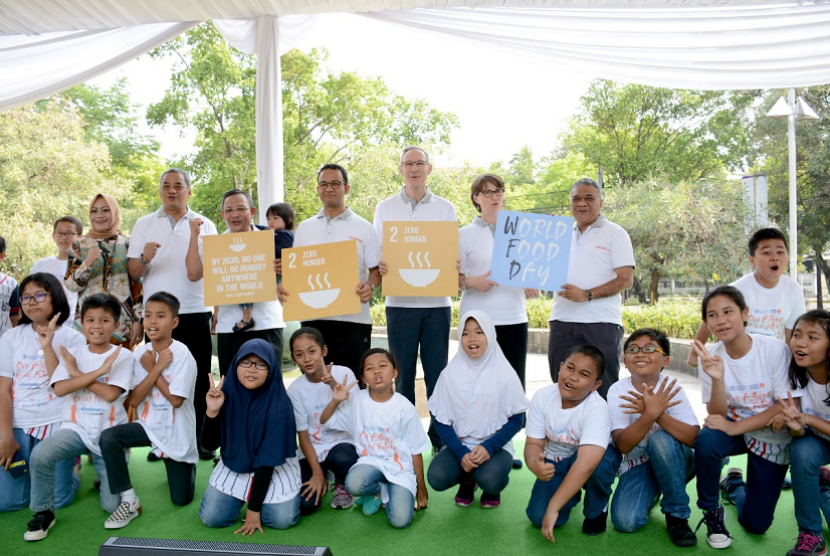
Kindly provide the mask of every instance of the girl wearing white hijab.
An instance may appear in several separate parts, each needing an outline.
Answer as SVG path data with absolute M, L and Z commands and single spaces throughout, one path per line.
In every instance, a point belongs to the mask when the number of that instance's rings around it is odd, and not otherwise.
M 458 328 L 458 335 L 461 348 L 441 374 L 434 391 L 427 404 L 435 419 L 435 426 L 445 446 L 433 459 L 429 467 L 427 481 L 435 491 L 443 491 L 460 484 L 455 500 L 458 506 L 471 506 L 477 486 L 482 488 L 481 505 L 485 508 L 494 508 L 500 505 L 500 492 L 507 486 L 513 459 L 512 437 L 520 430 L 529 402 L 524 393 L 521 382 L 496 341 L 495 327 L 490 317 L 482 311 L 470 311 L 461 318 Z

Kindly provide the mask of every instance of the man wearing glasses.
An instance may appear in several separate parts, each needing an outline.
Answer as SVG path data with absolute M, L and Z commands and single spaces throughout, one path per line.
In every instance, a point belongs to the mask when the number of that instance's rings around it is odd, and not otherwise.
M 224 305 L 216 309 L 214 317 L 220 373 L 223 377 L 228 371 L 232 361 L 241 346 L 246 342 L 253 339 L 263 339 L 274 347 L 278 360 L 282 360 L 284 323 L 281 305 L 275 300 L 250 304 L 253 325 L 239 332 L 237 325 L 243 318 L 243 308 L 238 304 Z M 248 192 L 238 189 L 233 189 L 224 193 L 222 201 L 222 216 L 228 227 L 226 233 L 236 233 L 269 229 L 254 223 L 254 217 L 257 211 Z M 185 259 L 190 280 L 201 281 L 203 276 L 203 267 L 202 252 L 193 241 Z M 194 221 L 191 225 L 192 234 L 197 235 L 199 223 Z
M 598 392 L 605 398 L 609 387 L 619 379 L 620 350 L 623 333 L 621 313 L 621 292 L 632 286 L 635 263 L 630 237 L 623 228 L 608 221 L 601 213 L 603 202 L 601 189 L 595 180 L 583 177 L 572 186 L 570 194 L 570 208 L 575 219 L 566 284 L 556 293 L 550 321 L 549 348 L 548 356 L 551 376 L 554 382 L 558 380 L 559 369 L 570 349 L 577 344 L 592 344 L 601 350 L 606 359 L 606 369 Z
M 351 240 L 356 242 L 358 257 L 358 283 L 355 293 L 361 300 L 361 312 L 353 314 L 301 322 L 303 326 L 318 328 L 323 335 L 328 351 L 324 361 L 348 367 L 358 376 L 362 374 L 358 369 L 362 354 L 371 347 L 372 323 L 369 304 L 373 292 L 380 284 L 381 278 L 378 266 L 380 259 L 380 240 L 372 224 L 349 209 L 344 201 L 351 188 L 346 169 L 336 164 L 325 164 L 317 173 L 317 191 L 323 205 L 317 214 L 299 224 L 295 236 L 294 247 L 298 247 Z M 288 293 L 281 286 L 281 294 Z
M 434 387 L 442 370 L 446 367 L 448 357 L 451 302 L 449 297 L 410 297 L 386 296 L 386 311 L 389 348 L 401 367 L 396 389 L 415 405 L 415 381 L 416 367 L 419 351 L 424 374 L 427 397 L 431 396 Z M 457 221 L 454 205 L 432 193 L 427 186 L 427 180 L 433 169 L 427 152 L 419 147 L 409 146 L 403 149 L 398 172 L 403 176 L 405 184 L 399 193 L 379 203 L 375 210 L 374 227 L 382 242 L 384 221 Z M 432 423 L 428 433 L 435 453 L 443 446 L 441 440 Z M 386 264 L 381 260 L 379 267 L 381 275 L 386 272 Z
M 135 279 L 143 279 L 144 300 L 159 291 L 165 291 L 175 296 L 180 301 L 179 324 L 173 331 L 173 339 L 185 344 L 196 361 L 198 373 L 202 378 L 197 379 L 194 400 L 196 415 L 196 429 L 198 441 L 206 408 L 206 396 L 208 389 L 208 382 L 205 375 L 210 373 L 212 354 L 210 331 L 211 314 L 204 302 L 204 288 L 200 279 L 194 283 L 190 277 L 184 260 L 193 242 L 201 253 L 203 236 L 217 233 L 215 225 L 208 219 L 189 208 L 187 203 L 192 193 L 189 173 L 177 168 L 170 168 L 161 175 L 159 193 L 162 205 L 158 210 L 139 219 L 133 228 L 128 255 L 128 267 L 130 275 Z M 216 455 L 211 451 L 203 450 L 199 443 L 199 455 L 201 459 L 212 459 Z M 199 222 L 195 237 L 191 233 L 195 221 Z
M 42 258 L 35 262 L 28 275 L 40 272 L 50 274 L 58 278 L 66 294 L 69 305 L 69 316 L 66 322 L 73 323 L 79 293 L 68 290 L 63 282 L 67 271 L 67 265 L 68 255 L 73 243 L 83 232 L 83 225 L 77 218 L 70 216 L 64 216 L 54 222 L 52 238 L 58 249 L 58 255 Z

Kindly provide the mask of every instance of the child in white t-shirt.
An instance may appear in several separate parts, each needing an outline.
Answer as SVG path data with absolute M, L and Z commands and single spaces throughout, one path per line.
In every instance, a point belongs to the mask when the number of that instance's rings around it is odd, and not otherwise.
M 70 216 L 64 216 L 54 221 L 52 238 L 58 250 L 58 254 L 40 259 L 33 264 L 29 274 L 40 272 L 48 273 L 54 276 L 61 282 L 69 304 L 69 322 L 74 323 L 74 319 L 78 296 L 77 292 L 70 291 L 63 283 L 67 270 L 68 255 L 74 242 L 83 232 L 83 225 L 77 218 Z
M 719 489 L 723 499 L 736 505 L 739 523 L 752 534 L 762 534 L 771 526 L 790 458 L 790 437 L 785 430 L 774 431 L 768 424 L 781 412 L 774 399 L 787 395 L 787 372 L 791 355 L 786 345 L 778 339 L 746 333 L 746 326 L 749 310 L 740 291 L 733 286 L 720 286 L 710 291 L 702 302 L 702 318 L 719 341 L 709 350 L 698 340 L 692 344 L 701 362 L 702 397 L 709 414 L 695 441 L 695 465 L 697 476 L 698 507 L 704 512 L 703 520 L 707 526 L 707 542 L 714 548 L 727 548 L 732 540 L 725 525 L 724 509 L 719 500 Z M 748 479 L 745 483 L 741 469 L 731 468 L 723 480 L 719 480 L 724 461 L 727 457 L 747 453 Z
M 698 421 L 683 389 L 661 371 L 669 365 L 671 345 L 667 336 L 659 330 L 644 328 L 632 333 L 624 344 L 624 364 L 632 375 L 610 386 L 608 400 L 611 417 L 611 434 L 615 445 L 608 450 L 618 450 L 622 455 L 618 481 L 611 504 L 611 520 L 617 530 L 631 533 L 648 524 L 650 510 L 656 499 L 662 495 L 660 503 L 672 541 L 677 546 L 691 546 L 697 544 L 697 538 L 688 525 L 690 510 L 686 484 L 694 475 L 694 460 L 692 448 L 699 428 Z
M 796 521 L 800 530 L 795 548 L 788 552 L 788 556 L 824 554 L 826 547 L 823 531 L 822 514 L 830 522 L 830 469 L 821 466 L 830 463 L 830 357 L 830 312 L 822 310 L 812 310 L 799 317 L 794 325 L 790 346 L 792 357 L 789 370 L 790 387 L 804 391 L 797 404 L 789 397 L 779 400 L 784 409 L 781 419 L 788 426 L 790 435 L 794 438 L 792 445 L 791 470 Z
M 49 382 L 59 362 L 57 352 L 63 347 L 78 349 L 86 345 L 85 337 L 70 326 L 63 325 L 68 321 L 69 306 L 61 284 L 55 277 L 44 273 L 28 275 L 21 283 L 23 314 L 19 325 L 0 338 L 0 513 L 19 510 L 28 506 L 30 501 L 31 473 L 13 474 L 8 471 L 13 466 L 24 469 L 34 447 L 60 428 L 61 414 L 64 400 L 49 392 Z M 71 503 L 78 486 L 79 476 L 73 472 L 75 458 L 68 458 L 56 464 L 54 496 L 56 508 L 61 508 Z
M 424 475 L 422 452 L 429 450 L 430 444 L 414 406 L 403 396 L 392 391 L 398 372 L 393 356 L 386 350 L 374 347 L 364 354 L 361 361 L 362 379 L 368 388 L 349 396 L 353 384 L 346 380 L 334 386 L 332 399 L 321 415 L 320 422 L 329 428 L 349 432 L 354 439 L 360 458 L 346 476 L 346 487 L 350 494 L 357 497 L 356 503 L 363 506 L 363 515 L 375 515 L 384 502 L 389 522 L 396 528 L 406 528 L 413 518 L 413 510 L 427 508 L 428 496 Z
M 353 506 L 353 500 L 345 487 L 346 474 L 359 459 L 349 432 L 324 428 L 320 422 L 321 413 L 332 399 L 332 381 L 337 384 L 354 383 L 350 393 L 355 394 L 359 391 L 353 372 L 346 367 L 331 364 L 327 366 L 324 361 L 327 351 L 322 333 L 317 328 L 303 327 L 294 332 L 290 340 L 291 357 L 304 373 L 286 389 L 292 403 L 302 456 L 300 462 L 303 486 L 300 509 L 301 515 L 308 515 L 316 511 L 328 489 L 326 472 L 330 471 L 334 476 L 334 495 L 330 506 L 335 509 L 347 509 Z
M 185 345 L 172 338 L 173 329 L 178 325 L 179 300 L 168 292 L 156 292 L 146 300 L 144 312 L 144 329 L 150 341 L 135 351 L 132 390 L 127 398 L 127 403 L 136 410 L 137 421 L 108 428 L 101 436 L 100 445 L 109 480 L 110 492 L 122 498 L 119 506 L 103 525 L 108 529 L 121 529 L 141 513 L 141 504 L 132 486 L 126 458 L 129 448 L 150 445 L 154 454 L 164 461 L 172 503 L 180 507 L 189 504 L 194 497 L 196 468 L 198 457 L 195 430 L 196 420 L 193 399 L 197 374 L 196 362 Z
M 750 265 L 756 270 L 732 283 L 743 295 L 749 310 L 746 331 L 750 333 L 773 337 L 785 342 L 789 342 L 796 319 L 807 310 L 803 290 L 798 282 L 785 275 L 788 261 L 788 245 L 786 237 L 780 230 L 773 228 L 758 229 L 750 238 L 748 245 Z M 695 340 L 705 343 L 711 334 L 704 321 L 700 326 L 695 336 Z M 688 362 L 692 366 L 697 366 L 697 354 L 691 349 Z
M 19 296 L 20 289 L 15 279 L 1 272 L 0 273 L 0 337 L 17 325 L 19 318 L 20 307 Z M 6 242 L 4 238 L 0 237 L 0 263 L 6 258 Z
M 123 399 L 131 384 L 133 365 L 132 353 L 109 343 L 112 332 L 116 329 L 121 315 L 120 303 L 116 298 L 107 294 L 96 294 L 85 299 L 81 312 L 81 322 L 88 346 L 73 349 L 61 348 L 61 362 L 49 381 L 56 396 L 65 397 L 60 430 L 37 445 L 33 451 L 30 464 L 32 485 L 31 508 L 35 513 L 24 536 L 28 542 L 44 539 L 55 522 L 54 510 L 55 466 L 60 460 L 85 454 L 91 454 L 97 476 L 101 480 L 100 497 L 101 507 L 108 512 L 114 512 L 120 501 L 120 496 L 110 494 L 106 470 L 98 443 L 101 432 L 109 427 L 128 422 Z
M 560 367 L 558 382 L 539 391 L 533 397 L 528 415 L 524 456 L 529 470 L 537 477 L 526 512 L 527 516 L 549 541 L 554 542 L 553 529 L 568 522 L 571 509 L 580 501 L 581 489 L 585 489 L 583 532 L 591 536 L 603 533 L 607 526 L 607 508 L 612 486 L 619 463 L 619 456 L 612 450 L 607 450 L 610 439 L 610 417 L 608 405 L 597 392 L 605 369 L 605 357 L 597 347 L 582 344 L 573 347 Z

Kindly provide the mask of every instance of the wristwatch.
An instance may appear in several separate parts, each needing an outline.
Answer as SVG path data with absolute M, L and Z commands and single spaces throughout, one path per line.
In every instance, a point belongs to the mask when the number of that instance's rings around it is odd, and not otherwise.
M 592 290 L 590 290 L 590 289 L 586 291 L 588 299 L 588 302 L 592 301 L 592 300 L 594 296 Z
M 141 253 L 138 259 L 142 264 L 147 265 L 149 264 L 149 262 L 144 260 L 144 258 L 143 253 Z

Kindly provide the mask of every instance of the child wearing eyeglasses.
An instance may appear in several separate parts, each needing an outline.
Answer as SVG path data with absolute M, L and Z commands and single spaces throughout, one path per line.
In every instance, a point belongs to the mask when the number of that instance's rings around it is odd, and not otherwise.
M 62 284 L 67 271 L 68 256 L 74 241 L 83 234 L 83 226 L 79 219 L 72 216 L 64 216 L 54 221 L 52 238 L 58 250 L 58 254 L 40 259 L 33 264 L 29 274 L 44 272 L 55 276 Z M 68 319 L 70 323 L 74 322 L 78 296 L 77 292 L 70 291 L 64 284 L 64 289 L 69 305 L 69 314 Z
M 656 499 L 662 495 L 660 504 L 672 542 L 678 546 L 691 546 L 697 544 L 697 538 L 687 523 L 691 513 L 690 500 L 686 492 L 686 483 L 694 476 L 694 458 L 692 449 L 699 429 L 698 421 L 682 387 L 676 385 L 676 380 L 662 374 L 670 360 L 670 342 L 662 331 L 644 327 L 632 333 L 624 344 L 624 363 L 631 376 L 611 385 L 608 393 L 613 445 L 610 449 L 617 450 L 622 455 L 618 482 L 611 504 L 611 521 L 618 531 L 631 533 L 648 524 L 650 510 Z

